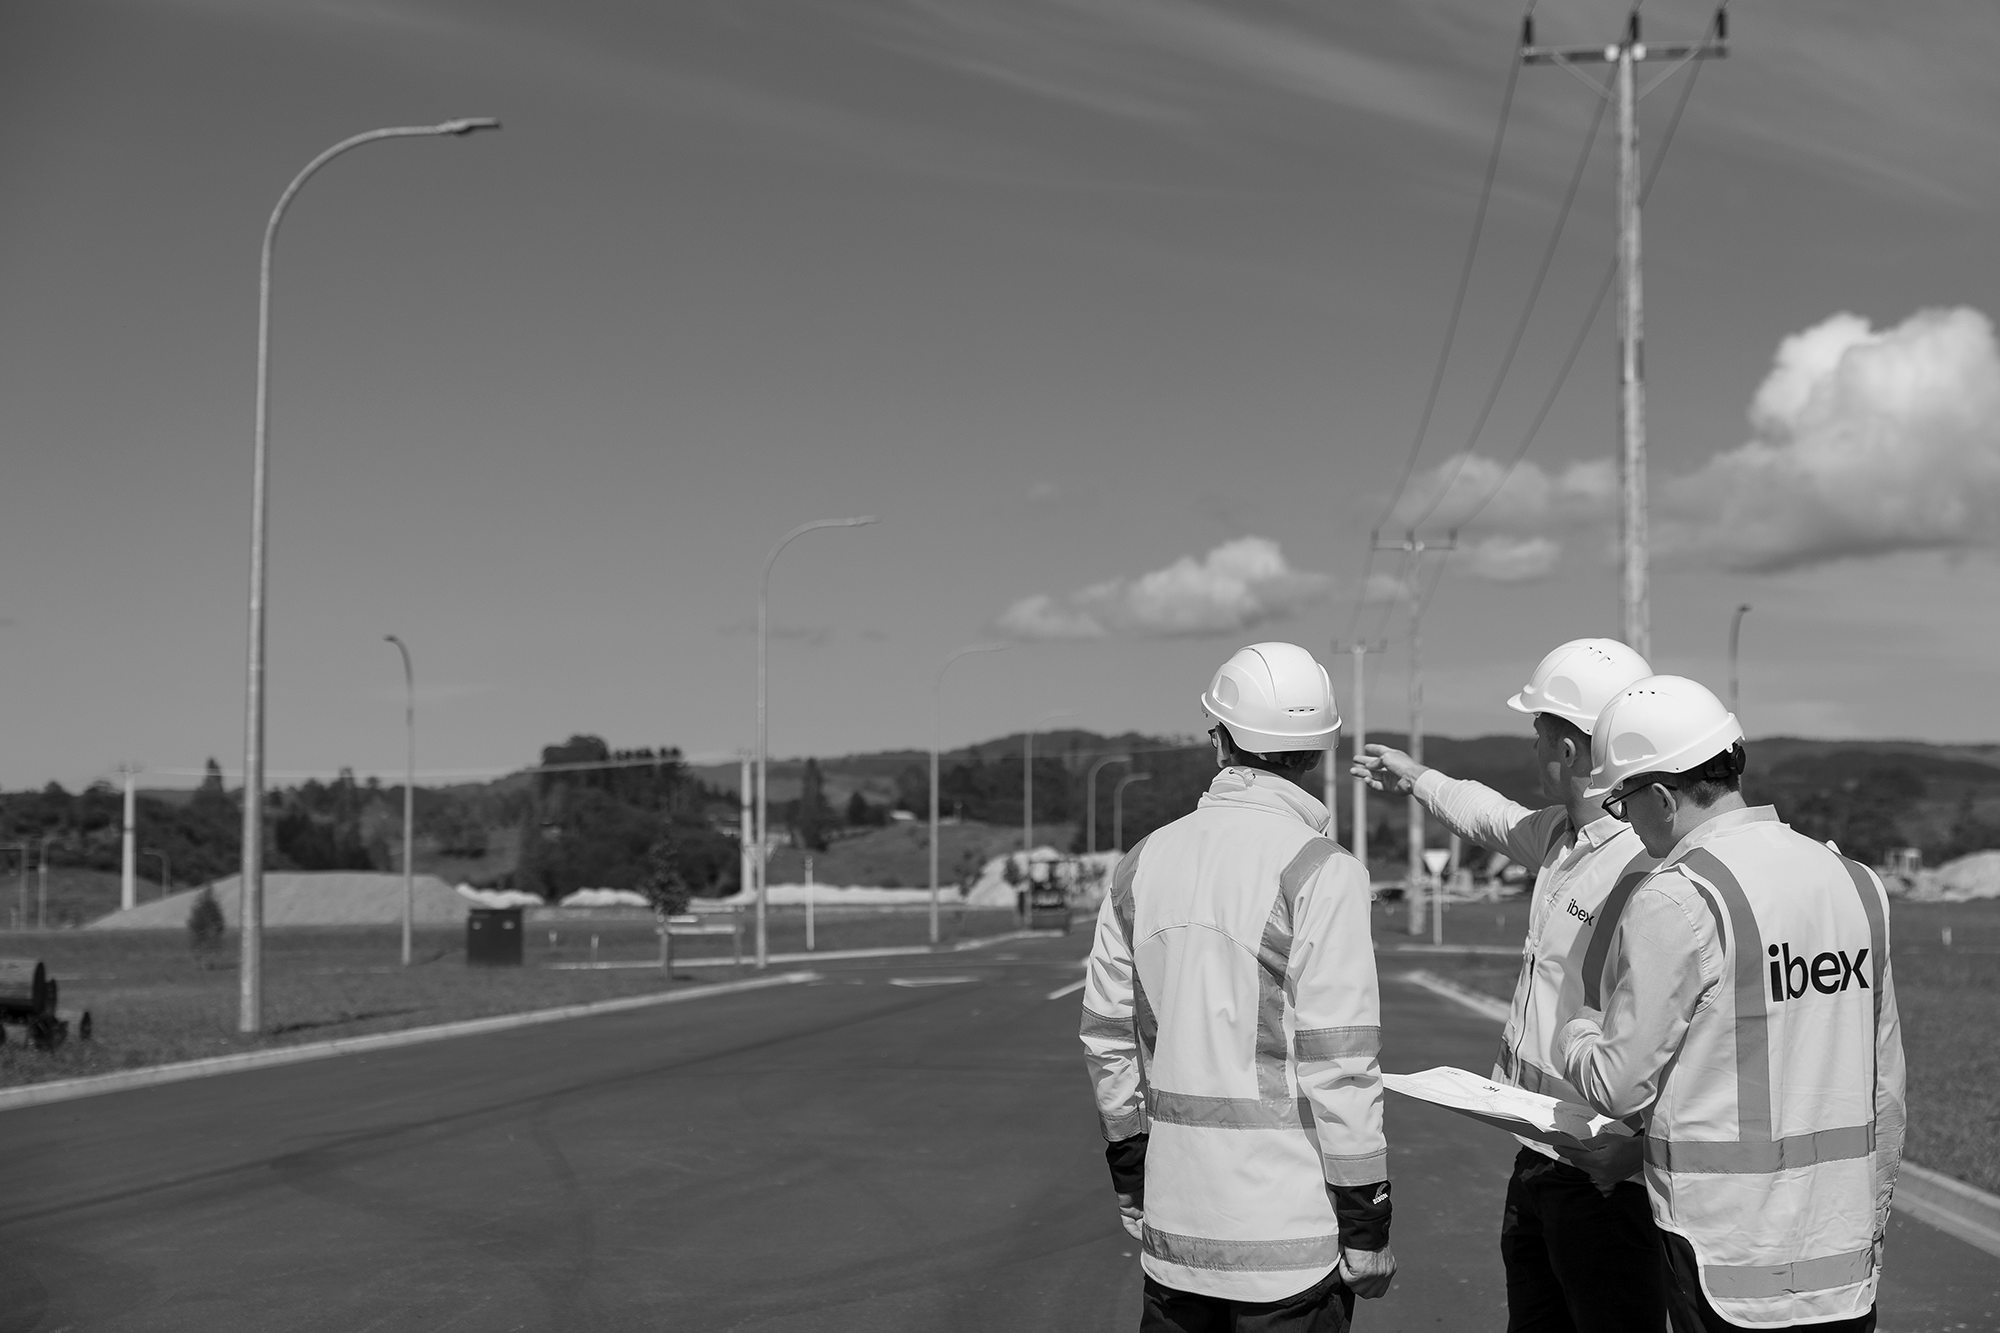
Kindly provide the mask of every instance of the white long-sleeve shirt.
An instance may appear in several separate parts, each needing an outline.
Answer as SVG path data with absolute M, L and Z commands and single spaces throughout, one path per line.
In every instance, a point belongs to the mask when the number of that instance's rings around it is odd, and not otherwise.
M 1602 938 L 1642 876 L 1657 864 L 1629 826 L 1606 815 L 1576 833 L 1566 810 L 1558 805 L 1532 811 L 1475 781 L 1452 779 L 1433 769 L 1418 776 L 1414 793 L 1434 815 L 1460 836 L 1504 855 L 1536 872 L 1522 965 L 1493 1073 L 1494 1080 L 1570 1101 L 1582 1101 L 1579 1091 L 1563 1079 L 1555 1042 L 1563 1024 L 1596 997 L 1605 949 Z M 1524 1138 L 1519 1142 L 1550 1157 L 1558 1156 L 1549 1146 Z
M 1151 1133 L 1145 1164 L 1143 1267 L 1156 1280 L 1176 1289 L 1254 1303 L 1282 1299 L 1321 1281 L 1339 1259 L 1342 1223 L 1327 1187 L 1373 1186 L 1387 1180 L 1379 1064 L 1379 1000 L 1370 932 L 1368 879 L 1356 860 L 1325 837 L 1327 809 L 1295 785 L 1269 773 L 1239 767 L 1222 770 L 1195 812 L 1154 832 L 1123 858 L 1099 916 L 1084 992 L 1081 1036 L 1106 1139 Z

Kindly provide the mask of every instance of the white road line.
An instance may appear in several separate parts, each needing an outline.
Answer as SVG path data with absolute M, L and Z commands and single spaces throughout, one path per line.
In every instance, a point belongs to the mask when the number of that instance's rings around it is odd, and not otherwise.
M 1495 1021 L 1504 1023 L 1509 1018 L 1509 1005 L 1495 998 L 1475 991 L 1428 971 L 1417 970 L 1401 973 L 1401 980 L 1431 991 Z
M 908 988 L 965 984 L 976 982 L 979 978 L 968 975 L 949 975 L 945 976 L 897 977 L 888 979 L 888 985 Z
M 1083 989 L 1087 983 L 1087 978 L 1079 980 L 1048 993 L 1046 999 L 1053 1001 Z

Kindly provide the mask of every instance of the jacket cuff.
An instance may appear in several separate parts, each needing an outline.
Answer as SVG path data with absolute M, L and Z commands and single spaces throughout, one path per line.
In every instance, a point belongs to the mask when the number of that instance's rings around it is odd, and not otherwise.
M 1385 1181 L 1359 1186 L 1328 1185 L 1327 1189 L 1337 1217 L 1340 1243 L 1344 1249 L 1379 1251 L 1387 1246 L 1391 1215 L 1390 1183 Z
M 1149 1140 L 1149 1134 L 1141 1133 L 1106 1145 L 1105 1154 L 1115 1192 L 1137 1196 L 1143 1194 L 1145 1178 L 1145 1162 Z

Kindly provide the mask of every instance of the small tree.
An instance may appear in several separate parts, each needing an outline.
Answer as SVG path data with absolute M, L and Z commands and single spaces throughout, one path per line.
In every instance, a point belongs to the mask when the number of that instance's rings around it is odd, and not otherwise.
M 639 888 L 660 916 L 680 915 L 688 910 L 691 894 L 679 868 L 679 849 L 676 841 L 669 832 L 656 840 L 648 848 L 646 856 L 646 873 Z
M 205 887 L 191 909 L 187 921 L 191 947 L 198 954 L 211 954 L 220 947 L 227 928 L 224 917 L 211 885 Z

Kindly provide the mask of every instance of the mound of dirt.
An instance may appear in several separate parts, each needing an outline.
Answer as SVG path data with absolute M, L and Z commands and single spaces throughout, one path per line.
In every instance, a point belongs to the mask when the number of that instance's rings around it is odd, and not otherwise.
M 353 872 L 275 872 L 264 875 L 264 921 L 269 927 L 400 924 L 403 910 L 403 876 L 396 874 Z M 182 929 L 202 889 L 184 891 L 99 918 L 86 929 Z M 472 904 L 436 875 L 416 875 L 413 886 L 413 922 L 434 925 L 463 923 Z M 232 876 L 215 882 L 213 888 L 228 927 L 238 925 L 240 905 L 240 878 Z

